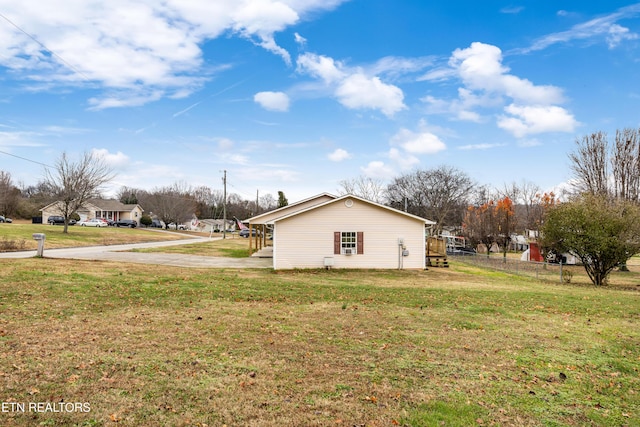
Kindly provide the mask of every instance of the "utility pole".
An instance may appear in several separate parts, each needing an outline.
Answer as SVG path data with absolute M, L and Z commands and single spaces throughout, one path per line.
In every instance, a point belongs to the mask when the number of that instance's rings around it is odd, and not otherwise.
M 227 212 L 226 207 L 227 209 L 227 180 L 226 176 L 227 172 L 228 171 L 224 170 L 223 181 L 223 239 L 226 239 L 227 219 Z
M 259 213 L 259 190 L 256 190 L 256 203 L 255 214 L 253 215 L 258 215 Z

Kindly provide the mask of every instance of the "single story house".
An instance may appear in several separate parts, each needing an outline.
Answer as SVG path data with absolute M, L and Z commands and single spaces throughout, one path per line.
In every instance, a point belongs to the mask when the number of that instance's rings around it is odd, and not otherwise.
M 124 204 L 114 199 L 89 199 L 77 212 L 81 220 L 93 218 L 101 218 L 110 219 L 116 221 L 123 219 L 135 220 L 140 226 L 140 219 L 144 211 L 140 205 L 136 204 Z M 54 215 L 61 215 L 61 202 L 57 201 L 48 205 L 41 209 L 43 221 L 45 224 L 48 217 Z
M 335 196 L 325 193 L 288 206 L 248 219 L 251 228 L 272 227 L 273 269 L 316 268 L 425 269 L 425 227 L 435 222 L 352 195 Z
M 194 231 L 210 233 L 217 232 L 223 232 L 225 228 L 224 225 L 224 220 L 220 219 L 201 219 L 193 218 L 190 224 L 190 230 Z M 227 220 L 226 230 L 235 230 L 235 222 L 231 220 Z

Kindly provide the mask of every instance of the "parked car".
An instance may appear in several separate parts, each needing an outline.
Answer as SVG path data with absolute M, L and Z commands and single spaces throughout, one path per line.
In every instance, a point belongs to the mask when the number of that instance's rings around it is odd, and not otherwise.
M 156 228 L 163 228 L 163 225 L 161 221 L 157 219 L 153 219 L 149 227 Z
M 116 221 L 116 223 L 115 223 L 117 227 L 125 227 L 134 228 L 137 226 L 137 222 L 133 220 L 127 219 L 123 219 Z
M 62 216 L 49 216 L 47 222 L 50 225 L 63 225 L 64 223 L 64 217 Z M 68 225 L 74 225 L 76 224 L 76 220 L 72 219 L 70 219 L 68 223 Z
M 94 218 L 82 221 L 81 221 L 77 224 L 81 226 L 98 227 L 106 227 L 108 226 L 107 222 L 97 218 Z
M 3 216 L 0 216 L 0 223 L 12 223 L 12 219 L 11 218 L 7 218 Z
M 168 225 L 168 229 L 172 229 L 174 230 L 176 229 L 181 230 L 185 230 L 188 228 L 183 224 L 178 224 L 176 227 L 176 224 L 172 222 Z
M 475 249 L 473 248 L 461 246 L 454 246 L 456 247 L 451 247 L 447 248 L 447 254 L 450 255 L 463 255 L 461 256 L 470 255 L 475 255 L 477 254 Z
M 249 237 L 250 230 L 247 228 L 240 230 L 239 235 L 240 237 L 247 238 Z M 256 229 L 251 229 L 251 235 L 252 237 L 256 236 Z
M 115 221 L 111 219 L 105 218 L 97 218 L 104 222 L 109 226 L 115 226 Z

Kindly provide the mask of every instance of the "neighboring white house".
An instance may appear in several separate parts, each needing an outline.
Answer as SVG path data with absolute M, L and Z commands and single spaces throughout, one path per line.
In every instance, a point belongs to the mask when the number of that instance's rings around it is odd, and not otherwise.
M 269 225 L 273 227 L 273 269 L 319 268 L 425 269 L 425 226 L 435 222 L 351 195 L 336 197 L 325 193 L 298 203 L 249 219 L 251 225 Z
M 207 233 L 220 232 L 224 231 L 224 220 L 220 219 L 199 219 L 195 218 L 191 221 L 189 229 L 193 231 L 203 232 Z M 235 230 L 235 222 L 231 220 L 227 220 L 226 230 Z
M 128 219 L 135 220 L 140 226 L 140 219 L 144 211 L 138 204 L 125 204 L 113 199 L 89 199 L 77 212 L 82 220 L 93 218 L 101 218 L 110 219 L 116 221 L 123 219 Z M 48 216 L 61 215 L 61 202 L 58 201 L 50 204 L 41 209 L 43 221 L 46 224 Z

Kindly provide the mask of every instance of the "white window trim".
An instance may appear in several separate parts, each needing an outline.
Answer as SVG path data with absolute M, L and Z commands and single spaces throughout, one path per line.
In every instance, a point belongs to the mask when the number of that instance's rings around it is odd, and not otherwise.
M 340 232 L 340 247 L 342 255 L 347 255 L 347 249 L 350 249 L 350 254 L 353 255 L 357 254 L 357 232 Z

